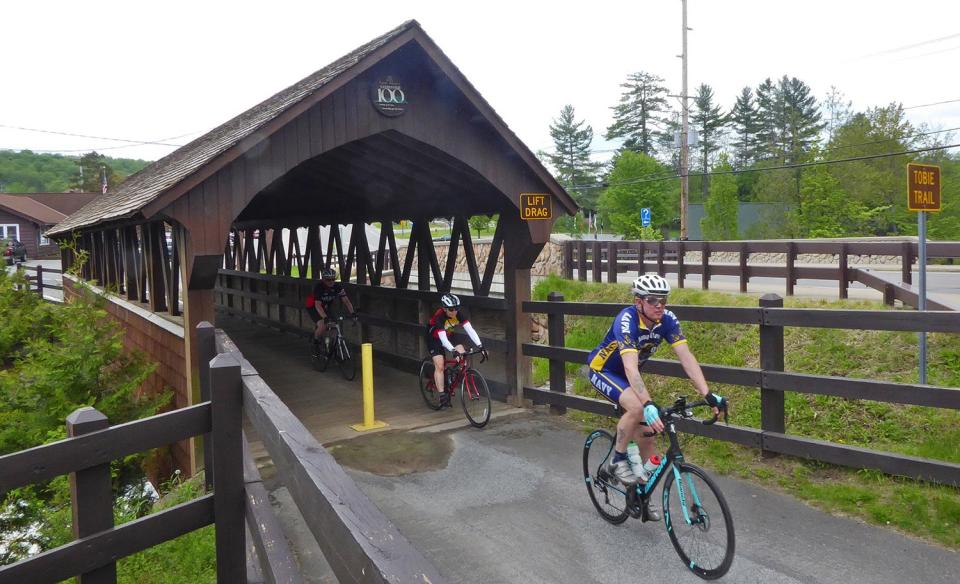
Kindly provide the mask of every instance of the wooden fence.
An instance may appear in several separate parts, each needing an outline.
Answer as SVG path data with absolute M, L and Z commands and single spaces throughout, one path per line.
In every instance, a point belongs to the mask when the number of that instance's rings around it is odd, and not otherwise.
M 383 583 L 399 581 L 444 582 L 437 571 L 360 491 L 353 481 L 250 366 L 226 335 L 204 322 L 198 326 L 198 350 L 201 356 L 201 404 L 111 427 L 103 414 L 90 407 L 78 409 L 67 418 L 68 439 L 0 457 L 0 493 L 69 473 L 71 486 L 74 541 L 13 564 L 0 567 L 0 583 L 54 583 L 77 575 L 81 584 L 115 584 L 117 560 L 208 525 L 215 524 L 217 583 L 259 582 L 296 584 L 304 581 L 272 508 L 241 428 L 244 413 L 272 456 L 281 483 L 288 488 L 339 582 Z M 196 436 L 203 436 L 207 493 L 193 500 L 119 526 L 113 525 L 110 461 Z
M 63 288 L 62 285 L 57 285 L 44 281 L 44 275 L 56 274 L 61 275 L 61 270 L 46 268 L 40 265 L 34 266 L 23 266 L 23 264 L 17 264 L 17 271 L 25 273 L 25 277 L 29 284 L 31 291 L 35 290 L 41 298 L 44 298 L 44 289 L 60 290 L 62 292 Z M 32 270 L 33 275 L 29 274 Z
M 868 311 L 783 308 L 783 299 L 772 293 L 761 298 L 758 308 L 686 306 L 671 305 L 671 310 L 685 321 L 751 324 L 760 327 L 760 368 L 702 365 L 707 381 L 759 388 L 761 396 L 761 428 L 720 425 L 707 426 L 682 420 L 679 424 L 683 431 L 759 448 L 765 453 L 782 453 L 850 467 L 877 469 L 886 473 L 960 486 L 960 465 L 951 463 L 874 450 L 786 434 L 784 392 L 789 391 L 960 410 L 960 389 L 926 385 L 906 384 L 784 372 L 784 326 L 896 331 L 960 332 L 960 312 Z M 524 397 L 536 403 L 551 404 L 553 410 L 562 414 L 567 407 L 611 416 L 615 414 L 609 401 L 566 394 L 566 363 L 585 364 L 589 351 L 564 347 L 565 315 L 614 317 L 624 306 L 617 304 L 567 303 L 561 294 L 551 293 L 547 302 L 524 302 L 524 313 L 547 313 L 550 345 L 523 344 L 523 355 L 549 359 L 550 390 L 524 387 Z M 675 377 L 686 377 L 679 362 L 651 359 L 644 367 L 644 372 Z
M 717 275 L 738 276 L 741 292 L 746 292 L 748 283 L 752 277 L 784 278 L 785 282 L 785 295 L 792 295 L 798 279 L 837 280 L 839 298 L 847 298 L 849 285 L 857 281 L 884 293 L 884 300 L 891 305 L 895 299 L 917 307 L 917 293 L 865 270 L 849 266 L 849 256 L 900 256 L 900 282 L 912 284 L 912 267 L 918 256 L 918 244 L 914 242 L 754 241 L 601 241 L 579 240 L 565 242 L 563 249 L 563 276 L 573 280 L 575 268 L 580 281 L 602 282 L 605 274 L 607 282 L 616 282 L 618 273 L 655 271 L 663 276 L 668 273 L 676 274 L 679 288 L 684 288 L 687 275 L 701 275 L 701 288 L 708 289 L 711 277 Z M 927 258 L 960 258 L 960 242 L 927 242 Z M 797 257 L 804 254 L 829 254 L 837 257 L 837 265 L 814 266 L 797 264 Z M 749 265 L 750 255 L 759 253 L 781 253 L 786 257 L 783 265 Z M 740 254 L 737 264 L 711 262 L 711 253 L 730 252 Z M 951 310 L 955 307 L 928 301 L 928 308 Z M 686 261 L 687 253 L 699 253 L 699 261 L 693 263 Z

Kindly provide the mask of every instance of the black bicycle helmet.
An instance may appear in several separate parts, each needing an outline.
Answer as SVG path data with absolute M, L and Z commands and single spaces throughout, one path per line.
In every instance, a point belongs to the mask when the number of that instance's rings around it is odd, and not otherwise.
M 458 308 L 461 304 L 460 300 L 457 296 L 453 294 L 448 293 L 441 296 L 441 303 L 444 308 Z
M 321 272 L 321 277 L 323 280 L 327 280 L 331 281 L 336 279 L 336 273 L 334 269 L 328 268 L 324 268 Z

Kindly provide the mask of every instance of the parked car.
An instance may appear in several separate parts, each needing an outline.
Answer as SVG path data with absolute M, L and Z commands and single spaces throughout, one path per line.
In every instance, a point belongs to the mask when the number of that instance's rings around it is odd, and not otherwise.
M 26 261 L 26 248 L 24 244 L 18 240 L 13 238 L 0 240 L 0 249 L 1 249 L 7 265 L 13 265 L 18 262 L 22 263 Z

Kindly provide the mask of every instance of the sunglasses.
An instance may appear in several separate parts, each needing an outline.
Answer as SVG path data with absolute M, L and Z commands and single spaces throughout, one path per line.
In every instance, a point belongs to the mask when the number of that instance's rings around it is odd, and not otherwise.
M 667 297 L 652 296 L 648 296 L 643 299 L 647 304 L 655 307 L 667 305 Z

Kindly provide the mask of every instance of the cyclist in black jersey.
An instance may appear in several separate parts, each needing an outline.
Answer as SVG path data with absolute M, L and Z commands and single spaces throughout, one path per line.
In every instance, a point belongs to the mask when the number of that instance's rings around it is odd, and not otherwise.
M 349 315 L 356 318 L 355 310 L 341 283 L 336 282 L 336 271 L 326 268 L 321 271 L 321 280 L 317 282 L 312 291 L 306 300 L 306 310 L 315 324 L 315 328 L 312 341 L 317 344 L 323 337 L 327 329 L 327 320 L 335 317 L 333 304 L 338 298 L 347 310 Z

